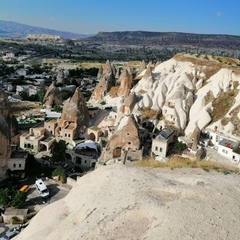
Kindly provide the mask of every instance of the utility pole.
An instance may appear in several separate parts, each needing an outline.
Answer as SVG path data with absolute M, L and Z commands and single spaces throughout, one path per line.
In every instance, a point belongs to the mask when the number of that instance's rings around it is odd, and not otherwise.
M 123 162 L 124 166 L 126 163 L 127 157 L 129 149 L 128 147 L 125 151 L 125 154 Z

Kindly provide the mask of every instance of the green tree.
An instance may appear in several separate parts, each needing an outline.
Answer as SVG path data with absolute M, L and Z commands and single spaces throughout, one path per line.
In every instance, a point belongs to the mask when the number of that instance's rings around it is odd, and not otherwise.
M 31 175 L 35 175 L 41 173 L 42 171 L 42 166 L 35 158 L 32 154 L 28 154 L 27 159 L 26 157 L 25 169 L 25 173 L 27 176 Z
M 43 84 L 40 86 L 40 88 L 38 92 L 38 98 L 39 102 L 43 105 L 43 100 L 46 92 L 45 87 Z
M 22 100 L 28 100 L 29 97 L 27 92 L 20 92 L 19 95 L 21 96 Z
M 4 208 L 11 207 L 21 208 L 25 202 L 27 197 L 26 193 L 25 192 L 21 192 L 18 190 L 10 189 L 6 188 L 4 189 L 0 189 L 0 206 L 1 204 Z
M 56 168 L 52 173 L 52 177 L 59 176 L 62 178 L 62 183 L 66 183 L 67 178 L 66 175 L 65 171 L 61 168 Z
M 58 105 L 55 105 L 53 108 L 54 111 L 57 112 L 62 112 L 62 106 Z
M 42 72 L 41 64 L 35 63 L 34 63 L 31 68 L 33 73 L 37 74 L 41 74 Z
M 60 162 L 65 162 L 65 158 L 66 148 L 67 145 L 65 141 L 64 140 L 60 140 L 60 141 L 57 142 L 57 141 L 54 142 L 52 148 L 52 160 L 53 162 L 57 162 L 62 163 Z
M 11 191 L 7 188 L 3 189 L 0 189 L 0 205 L 1 205 L 5 208 L 9 206 L 9 201 L 11 197 L 10 192 Z
M 27 196 L 26 192 L 16 191 L 16 192 L 13 196 L 11 203 L 11 206 L 17 208 L 21 208 L 22 206 L 25 202 L 27 198 Z
M 61 95 L 63 100 L 67 100 L 68 98 L 73 96 L 74 92 L 73 92 L 66 90 L 62 89 L 64 90 L 61 90 Z
M 13 86 L 20 85 L 24 85 L 25 84 L 25 80 L 23 79 L 19 79 L 21 78 L 14 80 L 12 83 Z

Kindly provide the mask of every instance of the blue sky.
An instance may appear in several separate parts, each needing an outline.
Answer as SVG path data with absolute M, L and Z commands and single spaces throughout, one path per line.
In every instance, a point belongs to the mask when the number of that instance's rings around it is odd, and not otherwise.
M 100 31 L 133 31 L 138 30 L 164 32 L 186 32 L 190 33 L 223 34 L 240 35 L 240 0 L 0 0 L 0 20 L 12 21 L 39 27 L 85 34 L 94 34 Z

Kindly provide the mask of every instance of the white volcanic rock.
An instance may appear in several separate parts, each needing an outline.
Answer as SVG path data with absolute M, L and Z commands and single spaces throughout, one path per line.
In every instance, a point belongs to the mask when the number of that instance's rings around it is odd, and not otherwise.
M 201 88 L 203 84 L 203 79 L 200 79 L 196 84 L 196 88 L 197 90 Z
M 222 129 L 224 134 L 225 129 L 227 134 L 231 131 L 232 127 L 221 126 L 221 121 L 214 124 L 208 110 L 212 108 L 212 102 L 205 103 L 205 97 L 208 92 L 212 92 L 214 98 L 217 98 L 222 91 L 233 90 L 234 82 L 236 81 L 240 83 L 240 78 L 229 66 L 229 69 L 225 68 L 220 69 L 220 63 L 218 67 L 220 70 L 207 79 L 206 78 L 212 71 L 211 63 L 205 66 L 203 62 L 200 61 L 199 65 L 193 64 L 192 62 L 176 60 L 176 57 L 169 60 L 155 66 L 154 69 L 148 63 L 148 67 L 138 74 L 135 80 L 139 80 L 131 90 L 131 92 L 134 92 L 138 101 L 133 109 L 131 113 L 137 116 L 141 113 L 140 109 L 145 107 L 150 108 L 158 112 L 163 114 L 163 119 L 167 119 L 169 122 L 161 120 L 161 126 L 159 121 L 158 124 L 159 127 L 164 127 L 169 124 L 174 126 L 179 129 L 178 133 L 184 133 L 189 136 L 197 128 L 201 129 L 209 125 L 209 129 L 213 129 L 216 124 Z M 240 91 L 239 91 L 226 117 L 233 118 L 230 115 L 231 111 L 235 109 L 239 106 L 240 98 Z M 106 106 L 114 106 L 115 99 L 107 95 L 101 98 L 106 101 Z M 165 111 L 162 110 L 168 107 L 175 108 L 170 119 L 169 111 L 168 110 L 165 116 Z M 123 102 L 119 102 L 118 106 L 123 106 Z M 238 113 L 233 113 L 239 118 L 240 114 Z M 199 61 L 193 55 L 194 61 Z M 119 107 L 113 110 L 119 111 Z M 186 59 L 190 58 L 192 57 L 188 55 Z M 238 90 L 240 90 L 240 84 L 238 86 Z M 236 121 L 234 124 L 236 130 Z M 126 111 L 120 110 L 121 113 Z
M 142 107 L 149 108 L 151 108 L 153 104 L 152 99 L 148 94 L 144 94 L 143 97 L 142 101 L 141 99 L 142 103 Z
M 209 105 L 205 106 L 205 102 L 204 97 L 206 96 L 207 92 L 211 91 L 216 98 L 219 95 L 221 91 L 226 91 L 230 88 L 230 84 L 234 81 L 238 81 L 240 84 L 240 77 L 236 75 L 229 69 L 222 69 L 208 79 L 207 84 L 200 89 L 199 89 L 197 93 L 197 97 L 191 108 L 189 116 L 189 123 L 185 131 L 185 134 L 188 135 L 194 130 L 196 125 L 201 129 L 206 126 L 211 122 L 211 118 L 207 110 L 210 106 Z M 220 122 L 216 123 L 212 123 L 209 127 L 210 129 L 214 129 L 215 125 L 216 126 L 220 127 L 217 129 L 222 129 L 224 133 L 224 127 L 223 129 Z M 238 94 L 236 98 L 236 100 L 231 109 L 239 105 L 240 99 L 240 94 Z M 226 133 L 229 134 L 229 128 Z
M 69 239 L 73 240 L 86 239 L 109 240 L 115 239 L 130 240 L 144 239 L 148 240 L 159 239 L 194 239 L 198 240 L 221 239 L 237 240 L 239 236 L 240 214 L 240 192 L 235 190 L 240 184 L 240 178 L 233 174 L 225 175 L 219 172 L 213 172 L 207 173 L 200 169 L 177 169 L 173 171 L 169 169 L 138 169 L 119 164 L 100 168 L 80 178 L 66 197 L 43 208 L 31 221 L 29 226 L 13 239 L 20 240 L 56 240 Z
M 146 64 L 144 60 L 143 60 L 140 65 L 138 69 L 137 75 L 142 73 L 146 68 Z
M 211 89 L 213 91 L 213 95 L 216 97 L 217 97 L 222 89 L 224 92 L 230 88 L 230 83 L 234 80 L 239 79 L 233 72 L 232 70 L 228 69 L 222 69 L 208 79 L 207 83 L 207 88 Z
M 225 126 L 224 127 L 224 132 L 228 134 L 231 134 L 234 129 L 234 125 L 230 122 Z
M 153 109 L 156 109 L 157 110 L 162 108 L 165 102 L 167 91 L 168 93 L 168 89 L 165 83 L 161 82 L 163 83 L 160 83 L 155 91 L 155 94 L 153 100 Z
M 135 88 L 135 92 L 143 91 L 147 91 L 152 89 L 154 80 L 153 80 L 151 67 L 149 65 L 147 69 L 145 72 L 143 77 L 138 83 L 137 87 Z

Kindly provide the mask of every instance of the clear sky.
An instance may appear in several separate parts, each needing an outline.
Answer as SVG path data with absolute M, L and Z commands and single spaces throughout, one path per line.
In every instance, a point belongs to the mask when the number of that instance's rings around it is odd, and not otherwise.
M 0 20 L 12 21 L 25 24 L 57 30 L 66 31 L 84 34 L 95 34 L 101 31 L 133 31 L 138 30 L 164 32 L 185 32 L 192 33 L 221 34 L 240 35 L 240 0 L 0 0 Z

